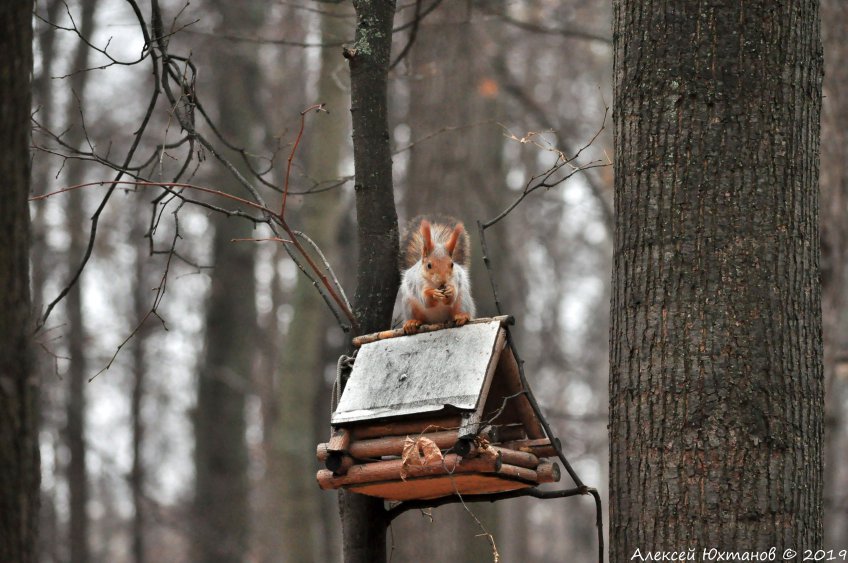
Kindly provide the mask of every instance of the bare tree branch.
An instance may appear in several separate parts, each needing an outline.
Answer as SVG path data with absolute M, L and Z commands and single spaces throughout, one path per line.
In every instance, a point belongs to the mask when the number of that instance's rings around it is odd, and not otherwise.
M 612 38 L 605 34 L 588 30 L 572 27 L 555 28 L 532 22 L 525 21 L 514 18 L 504 13 L 493 10 L 491 6 L 484 1 L 476 1 L 475 6 L 485 13 L 495 17 L 501 21 L 507 24 L 523 30 L 538 33 L 552 35 L 559 35 L 563 37 L 603 43 L 603 44 L 612 46 Z

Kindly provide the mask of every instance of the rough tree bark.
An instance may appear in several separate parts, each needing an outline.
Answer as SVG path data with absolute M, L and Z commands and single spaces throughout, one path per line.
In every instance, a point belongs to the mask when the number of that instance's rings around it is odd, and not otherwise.
M 354 304 L 359 334 L 383 329 L 391 325 L 392 310 L 399 285 L 398 256 L 399 235 L 392 180 L 392 167 L 388 128 L 387 79 L 392 37 L 392 28 L 395 0 L 354 0 L 357 22 L 354 45 L 343 52 L 349 61 L 351 76 L 351 106 L 353 133 L 358 250 L 357 285 Z M 347 563 L 378 563 L 386 559 L 386 518 L 382 500 L 342 491 L 340 495 L 340 508 L 343 530 L 344 558 Z
M 610 408 L 610 557 L 613 562 L 630 560 L 636 549 L 646 552 L 712 548 L 726 551 L 817 548 L 822 537 L 822 357 L 817 190 L 822 67 L 817 0 L 756 0 L 747 2 L 682 0 L 671 4 L 617 0 L 614 5 L 616 178 L 615 183 L 616 227 L 612 286 Z
M 30 346 L 32 325 L 30 315 L 29 261 L 28 257 L 30 240 L 28 198 L 30 186 L 30 120 L 32 56 L 32 0 L 0 4 L 0 95 L 0 172 L 4 185 L 3 194 L 0 198 L 0 335 L 0 560 L 25 563 L 37 561 L 38 518 L 40 475 L 37 435 L 39 382 L 33 371 Z

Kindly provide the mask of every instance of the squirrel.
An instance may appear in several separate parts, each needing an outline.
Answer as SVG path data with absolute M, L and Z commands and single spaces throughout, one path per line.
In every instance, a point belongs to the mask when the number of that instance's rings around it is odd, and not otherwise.
M 410 222 L 402 244 L 403 264 L 401 287 L 401 302 L 404 318 L 403 330 L 407 334 L 414 334 L 423 323 L 441 323 L 453 320 L 457 327 L 466 324 L 475 314 L 475 305 L 471 295 L 469 269 L 470 240 L 463 224 L 449 217 L 445 222 L 434 222 L 421 218 L 417 218 Z

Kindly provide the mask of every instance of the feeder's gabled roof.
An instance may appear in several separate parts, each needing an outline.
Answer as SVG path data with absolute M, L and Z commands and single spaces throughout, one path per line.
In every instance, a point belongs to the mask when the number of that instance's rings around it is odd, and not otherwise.
M 471 411 L 476 409 L 487 377 L 497 361 L 501 351 L 502 341 L 499 337 L 501 323 L 497 320 L 398 338 L 391 338 L 361 345 L 352 372 L 331 422 L 335 425 L 382 418 L 436 412 L 448 407 Z

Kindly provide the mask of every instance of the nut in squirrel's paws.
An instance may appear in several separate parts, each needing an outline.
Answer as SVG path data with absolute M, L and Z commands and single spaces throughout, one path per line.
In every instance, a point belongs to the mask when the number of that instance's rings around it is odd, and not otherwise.
M 470 320 L 470 316 L 466 313 L 457 313 L 454 317 L 454 322 L 456 326 L 462 326 L 466 324 Z
M 403 326 L 403 330 L 405 334 L 409 335 L 417 333 L 420 326 L 421 326 L 422 322 L 414 319 L 412 319 L 404 322 Z

